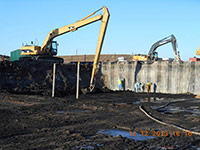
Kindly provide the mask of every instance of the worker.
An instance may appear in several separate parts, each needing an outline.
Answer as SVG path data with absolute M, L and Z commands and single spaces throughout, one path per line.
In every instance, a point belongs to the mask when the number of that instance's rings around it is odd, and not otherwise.
M 151 87 L 152 83 L 150 82 L 145 84 L 147 85 L 146 86 L 147 94 L 151 91 Z
M 158 53 L 156 52 L 154 52 L 154 60 L 157 61 L 158 59 Z
M 148 97 L 146 98 L 145 99 L 146 102 L 150 102 L 150 97 Z
M 137 93 L 139 91 L 140 87 L 140 83 L 138 82 L 136 82 L 135 85 L 135 92 Z
M 122 88 L 122 81 L 120 77 L 119 76 L 117 82 L 118 80 L 118 87 L 121 92 Z
M 124 92 L 125 88 L 125 78 L 121 78 L 122 85 L 122 89 Z
M 145 83 L 141 83 L 140 86 L 143 93 L 145 90 Z

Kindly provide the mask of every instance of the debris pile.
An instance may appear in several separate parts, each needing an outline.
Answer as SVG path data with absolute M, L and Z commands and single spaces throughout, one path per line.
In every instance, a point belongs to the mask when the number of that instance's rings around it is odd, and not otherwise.
M 0 55 L 0 61 L 9 61 L 10 59 L 10 57 L 5 55 Z

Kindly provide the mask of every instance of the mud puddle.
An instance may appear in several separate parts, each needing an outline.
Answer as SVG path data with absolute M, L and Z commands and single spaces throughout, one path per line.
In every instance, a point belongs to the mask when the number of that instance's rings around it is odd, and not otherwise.
M 180 99 L 177 101 L 176 99 L 172 98 L 165 98 L 151 97 L 147 97 L 145 98 L 140 98 L 132 102 L 131 103 L 131 99 L 130 102 L 119 103 L 115 103 L 115 104 L 120 105 L 127 104 L 131 104 L 136 105 L 134 104 L 139 104 L 147 102 L 156 103 L 154 104 L 159 104 L 166 103 L 167 106 L 169 103 L 183 102 L 187 100 L 185 99 Z
M 148 102 L 159 103 L 163 103 L 166 102 L 164 103 L 171 102 L 182 102 L 186 100 L 185 98 L 180 99 L 178 100 L 174 98 L 164 98 L 152 97 L 149 97 L 145 98 L 139 99 L 140 102 Z
M 162 108 L 158 106 L 151 106 L 152 109 L 157 110 L 162 113 L 175 113 L 184 112 L 189 113 L 193 115 L 198 115 L 196 116 L 200 115 L 200 111 L 198 106 L 193 106 L 186 108 L 174 106 L 170 106 L 162 107 Z
M 155 138 L 154 136 L 145 136 L 136 132 L 134 133 L 127 131 L 116 129 L 107 129 L 105 130 L 100 130 L 99 129 L 98 134 L 110 135 L 116 137 L 114 136 L 118 136 L 122 135 L 120 136 L 124 137 L 134 140 L 138 141 L 142 141 Z

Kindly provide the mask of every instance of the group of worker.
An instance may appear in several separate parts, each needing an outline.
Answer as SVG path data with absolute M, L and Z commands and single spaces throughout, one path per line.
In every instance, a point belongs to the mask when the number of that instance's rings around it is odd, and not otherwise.
M 151 90 L 152 83 L 150 82 L 149 82 L 145 84 L 141 84 L 143 83 L 136 82 L 134 86 L 135 91 L 136 93 L 140 91 L 138 90 L 143 90 L 143 93 L 146 86 L 146 91 L 148 94 Z M 120 77 L 118 77 L 118 82 L 117 80 L 118 84 L 118 88 L 120 91 L 124 90 L 123 84 L 125 79 Z
M 139 90 L 143 89 L 144 92 L 144 87 L 146 87 L 146 91 L 148 94 L 151 90 L 152 83 L 151 82 L 145 83 L 147 84 L 142 84 L 138 82 L 136 82 L 134 87 L 135 89 L 136 94 L 138 91 L 139 93 Z

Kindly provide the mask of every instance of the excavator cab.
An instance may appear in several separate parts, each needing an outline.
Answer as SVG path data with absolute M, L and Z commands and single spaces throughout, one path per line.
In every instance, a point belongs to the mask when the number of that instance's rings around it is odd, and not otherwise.
M 153 54 L 153 58 L 156 62 L 158 59 L 158 52 L 154 52 Z
M 52 41 L 48 44 L 47 48 L 47 52 L 48 50 L 51 54 L 52 55 L 57 55 L 57 48 L 58 44 L 57 41 Z

